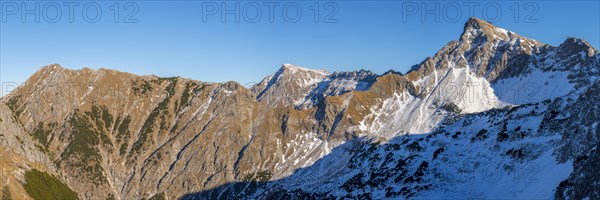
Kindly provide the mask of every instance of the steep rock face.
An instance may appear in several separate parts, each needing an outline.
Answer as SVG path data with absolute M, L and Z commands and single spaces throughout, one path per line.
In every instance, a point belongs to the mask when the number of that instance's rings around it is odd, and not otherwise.
M 0 103 L 0 134 L 0 138 L 1 146 L 11 150 L 12 153 L 19 155 L 23 157 L 29 161 L 34 162 L 44 163 L 44 165 L 51 163 L 43 149 L 41 145 L 33 139 L 32 135 L 41 134 L 43 133 L 33 133 L 31 134 L 26 132 L 18 121 L 17 122 L 18 118 L 11 112 L 10 107 L 3 103 Z
M 43 148 L 41 144 L 36 141 L 31 135 L 42 134 L 37 132 L 33 133 L 29 133 L 24 130 L 21 124 L 17 121 L 18 119 L 9 108 L 12 104 L 7 105 L 0 102 L 0 166 L 2 170 L 0 170 L 0 187 L 5 188 L 9 191 L 11 199 L 31 199 L 27 194 L 23 186 L 26 182 L 25 177 L 25 173 L 33 168 L 54 174 L 57 174 L 52 162 Z
M 309 94 L 305 96 L 303 101 L 298 103 L 296 107 L 304 108 L 304 109 L 316 106 L 323 101 L 326 97 L 331 96 L 336 96 L 345 93 L 353 91 L 365 91 L 369 89 L 371 85 L 375 82 L 378 75 L 374 74 L 370 71 L 360 70 L 361 71 L 343 72 L 335 72 L 329 76 L 323 81 L 318 83 L 317 87 L 312 90 Z
M 599 156 L 598 151 L 600 129 L 598 125 L 600 117 L 600 108 L 598 105 L 600 94 L 600 81 L 596 81 L 578 97 L 565 97 L 562 102 L 555 102 L 554 108 L 550 112 L 545 118 L 543 128 L 547 131 L 562 134 L 562 137 L 555 152 L 559 160 L 565 162 L 572 159 L 574 169 L 570 176 L 558 185 L 555 196 L 559 199 L 581 199 L 588 198 L 593 199 L 600 198 L 600 194 L 597 192 L 600 187 L 597 181 L 598 175 L 597 171 L 598 167 L 598 160 Z

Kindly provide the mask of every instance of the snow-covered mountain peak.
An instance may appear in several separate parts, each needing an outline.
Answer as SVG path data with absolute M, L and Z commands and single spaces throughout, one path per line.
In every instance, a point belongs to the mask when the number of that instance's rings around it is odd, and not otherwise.
M 426 59 L 404 75 L 398 74 L 407 78 L 415 89 L 416 93 L 401 92 L 370 108 L 370 113 L 365 116 L 357 129 L 367 133 L 376 133 L 391 138 L 403 133 L 424 133 L 433 130 L 445 117 L 454 113 L 466 114 L 483 112 L 488 110 L 549 100 L 568 94 L 577 85 L 585 84 L 586 78 L 591 75 L 582 72 L 594 64 L 593 54 L 597 52 L 583 40 L 570 39 L 558 48 L 547 45 L 495 26 L 488 22 L 472 17 L 465 25 L 465 29 L 459 41 L 450 42 L 434 56 Z
M 291 64 L 283 64 L 280 69 L 280 71 L 288 71 L 292 73 L 300 72 L 317 73 L 323 75 L 329 75 L 329 72 L 323 69 L 311 69 L 305 68 Z
M 322 69 L 309 69 L 290 64 L 283 64 L 277 72 L 264 78 L 261 82 L 253 86 L 252 90 L 256 95 L 258 100 L 272 106 L 292 106 L 305 108 L 314 106 L 326 96 L 333 96 L 338 95 L 355 90 L 364 90 L 368 89 L 378 76 L 370 71 L 366 70 L 330 73 Z
M 490 23 L 480 19 L 472 17 L 466 22 L 464 26 L 464 30 L 462 35 L 467 39 L 478 38 L 476 37 L 485 36 L 490 36 L 505 39 L 509 37 L 509 34 L 515 34 L 511 32 L 501 28 L 495 26 Z
M 317 87 L 318 84 L 323 81 L 330 75 L 326 70 L 319 70 L 309 69 L 289 64 L 283 64 L 277 72 L 264 78 L 261 82 L 253 86 L 252 90 L 256 95 L 258 100 L 266 103 L 272 106 L 289 106 L 294 102 L 302 100 L 310 91 Z
M 536 47 L 544 46 L 545 45 L 535 40 L 524 37 L 518 34 L 499 27 L 495 26 L 491 23 L 477 18 L 472 17 L 465 23 L 463 32 L 460 39 L 461 41 L 467 43 L 472 45 L 470 46 L 484 46 L 485 43 L 491 43 L 491 46 L 494 47 L 506 45 L 513 46 L 517 46 L 529 53 Z

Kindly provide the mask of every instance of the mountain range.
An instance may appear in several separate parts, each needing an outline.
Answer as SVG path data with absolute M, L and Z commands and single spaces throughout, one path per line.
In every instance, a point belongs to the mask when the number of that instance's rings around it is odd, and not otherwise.
M 551 46 L 498 27 L 484 20 L 470 18 L 458 40 L 449 42 L 434 55 L 425 59 L 405 73 L 392 71 L 379 75 L 369 71 L 333 72 L 305 68 L 284 63 L 279 70 L 248 89 L 236 82 L 212 83 L 176 77 L 140 76 L 108 69 L 88 69 L 72 70 L 53 64 L 43 67 L 12 92 L 0 99 L 0 149 L 3 190 L 15 199 L 73 198 L 86 199 L 422 199 L 488 198 L 501 199 L 600 199 L 599 167 L 600 153 L 596 150 L 600 142 L 600 53 L 583 39 L 569 38 L 558 46 Z M 73 196 L 52 196 L 55 191 Z

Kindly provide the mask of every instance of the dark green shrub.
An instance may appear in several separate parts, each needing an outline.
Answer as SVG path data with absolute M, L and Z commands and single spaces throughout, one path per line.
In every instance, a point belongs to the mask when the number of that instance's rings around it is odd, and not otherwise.
M 66 184 L 62 182 L 57 178 L 45 172 L 40 171 L 36 169 L 33 169 L 25 173 L 25 177 L 26 183 L 23 185 L 26 191 L 33 199 L 38 200 L 65 200 L 78 199 L 78 194 L 69 188 Z
M 461 113 L 462 111 L 456 104 L 452 103 L 447 103 L 443 105 L 442 104 L 441 108 L 446 111 L 456 113 Z
M 2 190 L 2 193 L 1 200 L 12 200 L 12 196 L 10 191 L 8 187 L 8 186 L 5 185 Z

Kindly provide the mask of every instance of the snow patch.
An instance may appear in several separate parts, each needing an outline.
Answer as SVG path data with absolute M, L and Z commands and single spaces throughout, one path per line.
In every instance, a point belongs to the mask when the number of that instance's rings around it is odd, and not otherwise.
M 500 101 L 510 104 L 518 105 L 543 101 L 547 99 L 553 99 L 568 94 L 575 87 L 569 81 L 567 72 L 553 71 L 555 72 L 547 72 L 537 69 L 533 69 L 532 73 L 525 74 L 519 77 L 515 77 L 501 80 L 492 85 L 494 89 L 494 93 L 498 96 Z

